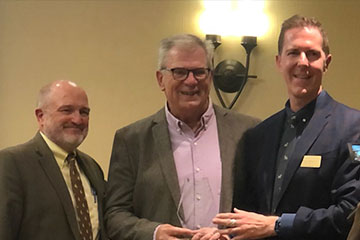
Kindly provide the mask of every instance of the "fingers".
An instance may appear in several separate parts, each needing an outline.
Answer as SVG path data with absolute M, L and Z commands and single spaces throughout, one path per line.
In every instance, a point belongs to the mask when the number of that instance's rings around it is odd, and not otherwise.
M 217 228 L 213 227 L 207 227 L 196 230 L 196 234 L 193 236 L 192 240 L 201 240 L 218 239 L 220 235 L 221 234 L 217 234 Z M 212 238 L 215 236 L 217 236 L 216 238 Z
M 229 225 L 228 223 L 229 227 L 233 227 L 236 226 L 237 221 L 235 220 L 237 219 L 232 218 L 230 219 L 229 220 Z
M 226 240 L 231 239 L 223 236 L 222 236 L 217 228 L 211 227 L 213 228 L 202 228 L 198 230 L 196 230 L 197 232 L 193 237 L 191 240 Z
M 212 235 L 211 233 L 203 234 L 205 233 L 198 233 L 194 235 L 191 239 L 192 240 L 209 240 Z
M 234 213 L 223 213 L 217 214 L 215 218 L 213 219 L 213 223 L 216 224 L 226 227 L 231 228 L 241 225 L 243 221 L 247 221 L 243 219 L 246 219 L 250 217 L 248 216 L 256 215 L 256 213 L 253 213 L 237 209 L 238 208 L 234 208 Z
M 220 239 L 221 236 L 219 232 L 216 232 L 216 233 L 212 235 L 209 239 L 210 240 L 216 240 Z
M 168 235 L 173 236 L 187 237 L 191 237 L 193 235 L 193 231 L 185 228 L 183 228 L 171 226 L 171 228 L 167 229 L 167 231 Z
M 236 218 L 220 218 L 216 217 L 213 219 L 213 223 L 218 225 L 221 226 L 230 228 L 235 227 L 239 225 L 239 220 Z
M 234 212 L 238 214 L 244 214 L 249 212 L 241 210 L 240 209 L 234 208 Z
M 237 213 L 220 213 L 215 216 L 217 218 L 223 219 L 234 218 L 238 218 L 238 217 Z
M 221 235 L 219 239 L 222 240 L 230 240 L 231 239 L 229 235 Z
M 220 234 L 227 234 L 236 235 L 233 239 L 237 240 L 246 239 L 257 239 L 276 235 L 274 231 L 274 227 L 277 216 L 265 216 L 260 214 L 242 211 L 238 209 L 239 218 L 234 221 L 227 219 L 228 225 L 225 226 L 229 226 L 229 221 L 232 225 L 234 222 L 234 226 L 231 228 L 219 230 Z M 214 222 L 223 222 L 223 224 L 227 224 L 226 219 L 222 219 L 218 220 L 214 219 Z
M 241 215 L 238 213 L 219 213 L 221 214 L 217 214 L 213 220 L 213 223 L 221 226 L 228 227 L 234 227 L 238 225 L 238 220 L 241 219 Z
M 193 240 L 200 240 L 203 235 L 202 233 L 197 233 L 190 239 Z
M 221 240 L 226 240 L 230 239 L 230 235 L 232 236 L 231 240 L 238 240 L 249 239 L 253 239 L 248 236 L 248 231 L 245 230 L 240 227 L 234 227 L 236 228 L 231 228 L 220 230 L 219 231 L 222 237 Z
M 156 236 L 156 240 L 165 240 L 183 238 L 191 238 L 195 233 L 194 231 L 184 228 L 176 227 L 169 224 L 163 224 L 158 226 L 160 227 L 157 229 Z

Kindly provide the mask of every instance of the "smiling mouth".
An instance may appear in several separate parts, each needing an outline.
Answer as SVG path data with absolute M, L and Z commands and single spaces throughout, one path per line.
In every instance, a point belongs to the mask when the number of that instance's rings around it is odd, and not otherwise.
M 198 91 L 180 91 L 180 92 L 182 95 L 193 96 L 198 94 L 200 92 Z
M 305 79 L 305 80 L 310 78 L 311 77 L 309 73 L 309 71 L 307 71 L 305 72 L 292 75 L 296 78 L 301 79 Z
M 63 128 L 68 129 L 69 129 L 73 131 L 82 132 L 83 130 L 83 128 L 75 126 L 66 126 Z

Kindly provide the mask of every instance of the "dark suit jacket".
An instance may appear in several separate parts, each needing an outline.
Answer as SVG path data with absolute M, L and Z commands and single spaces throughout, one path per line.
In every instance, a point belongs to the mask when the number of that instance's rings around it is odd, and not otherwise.
M 355 213 L 355 218 L 351 229 L 348 237 L 347 240 L 359 240 L 360 238 L 360 202 L 357 206 Z
M 75 212 L 69 192 L 61 172 L 51 151 L 39 133 L 35 137 L 27 143 L 13 147 L 0 151 L 0 239 L 7 240 L 80 240 L 80 237 Z M 105 192 L 105 183 L 102 171 L 95 161 L 87 155 L 77 150 L 79 158 L 79 165 L 89 180 L 92 186 L 97 192 L 102 239 L 105 239 L 103 223 L 103 200 Z
M 359 164 L 353 162 L 348 159 L 347 143 L 357 141 L 360 133 L 360 112 L 349 108 L 335 101 L 325 92 L 324 96 L 317 99 L 315 110 L 311 119 L 301 136 L 291 156 L 284 176 L 280 200 L 276 204 L 275 212 L 271 207 L 273 188 L 276 170 L 276 163 L 278 150 L 286 113 L 282 110 L 264 121 L 246 134 L 246 164 L 245 169 L 237 170 L 237 175 L 247 174 L 247 190 L 235 189 L 236 193 L 234 201 L 235 206 L 264 214 L 279 215 L 283 213 L 296 213 L 293 229 L 293 236 L 289 239 L 301 239 L 334 240 L 345 239 L 350 225 L 345 219 L 360 199 L 359 174 Z M 305 155 L 316 155 L 321 156 L 321 164 L 319 168 L 299 167 Z
M 181 226 L 177 216 L 177 209 L 180 199 L 180 192 L 167 123 L 164 108 L 155 114 L 117 131 L 115 136 L 109 171 L 108 192 L 109 197 L 106 204 L 106 224 L 109 237 L 114 240 L 152 240 L 155 228 L 162 223 L 167 223 L 177 226 Z M 254 126 L 258 121 L 250 117 L 234 113 L 216 106 L 214 106 L 215 113 L 217 120 L 220 149 L 222 164 L 222 185 L 220 205 L 220 211 L 227 212 L 232 209 L 233 170 L 234 159 L 238 152 L 238 145 L 243 134 L 247 129 Z

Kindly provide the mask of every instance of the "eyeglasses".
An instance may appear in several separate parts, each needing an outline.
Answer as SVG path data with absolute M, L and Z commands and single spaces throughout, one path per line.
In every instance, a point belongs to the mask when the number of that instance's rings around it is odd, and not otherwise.
M 197 81 L 201 81 L 205 79 L 209 76 L 210 70 L 209 68 L 198 68 L 194 69 L 178 68 L 166 69 L 168 68 L 164 68 L 161 70 L 171 71 L 173 76 L 174 80 L 181 81 L 183 81 L 187 79 L 189 75 L 190 72 L 192 72 L 194 77 Z

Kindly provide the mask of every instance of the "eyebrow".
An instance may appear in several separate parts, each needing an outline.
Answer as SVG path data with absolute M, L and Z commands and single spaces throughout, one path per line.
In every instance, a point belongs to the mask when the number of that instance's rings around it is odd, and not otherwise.
M 73 105 L 62 105 L 58 107 L 58 109 L 67 108 L 77 108 Z M 90 111 L 90 108 L 88 107 L 82 107 L 79 109 L 85 109 L 89 111 Z

